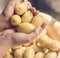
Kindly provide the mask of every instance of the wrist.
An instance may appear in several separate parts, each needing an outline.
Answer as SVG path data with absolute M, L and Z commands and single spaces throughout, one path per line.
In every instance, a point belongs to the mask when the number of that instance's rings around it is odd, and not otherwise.
M 9 30 L 4 31 L 0 33 L 0 46 L 3 46 L 9 48 L 13 46 L 13 41 L 12 36 L 14 32 L 14 30 L 13 29 L 9 29 Z

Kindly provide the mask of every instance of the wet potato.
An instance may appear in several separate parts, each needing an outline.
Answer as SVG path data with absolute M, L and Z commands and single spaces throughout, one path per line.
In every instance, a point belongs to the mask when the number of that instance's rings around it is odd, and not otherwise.
M 30 23 L 22 23 L 17 27 L 17 31 L 20 32 L 28 33 L 32 32 L 35 28 L 35 26 Z
M 21 22 L 21 17 L 20 16 L 15 14 L 15 15 L 12 16 L 10 21 L 13 26 L 18 26 Z
M 37 15 L 35 16 L 34 16 L 31 23 L 36 27 L 37 27 L 41 26 L 44 21 L 44 19 L 41 15 Z
M 22 17 L 22 23 L 27 22 L 31 22 L 31 21 L 33 17 L 33 13 L 31 11 L 27 11 Z

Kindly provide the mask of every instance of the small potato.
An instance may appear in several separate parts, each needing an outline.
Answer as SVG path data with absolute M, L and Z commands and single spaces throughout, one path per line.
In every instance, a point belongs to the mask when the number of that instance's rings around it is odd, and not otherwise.
M 36 45 L 32 45 L 30 46 L 34 49 L 35 53 L 42 50 L 42 48 L 40 48 Z
M 51 23 L 47 25 L 46 28 L 48 36 L 52 38 L 53 39 L 60 41 L 60 36 L 57 34 L 58 31 L 59 33 L 60 28 L 56 27 L 56 23 L 55 26 Z M 55 30 L 55 29 L 59 29 L 59 30 Z M 56 31 L 57 31 L 57 32 L 56 32 Z
M 35 28 L 35 26 L 30 23 L 22 23 L 17 27 L 17 31 L 20 32 L 28 33 L 32 32 Z
M 23 54 L 26 48 L 27 47 L 22 47 L 21 49 L 17 49 L 14 54 L 14 57 L 17 58 L 23 58 Z
M 27 43 L 23 45 L 23 46 L 27 47 L 31 45 L 31 43 Z
M 35 58 L 44 58 L 44 53 L 42 52 L 38 52 L 37 54 L 36 52 Z
M 46 57 L 44 58 L 57 58 L 57 53 L 55 52 L 50 52 L 44 56 Z
M 14 15 L 12 16 L 10 21 L 13 26 L 18 26 L 21 22 L 21 17 L 18 15 Z
M 3 58 L 13 58 L 13 57 L 8 51 Z
M 45 18 L 45 22 L 48 23 L 50 23 L 52 20 L 52 16 L 49 15 L 45 13 L 41 12 L 38 14 Z
M 34 49 L 30 47 L 27 47 L 24 53 L 24 58 L 34 58 L 34 53 L 35 55 Z
M 44 21 L 44 19 L 41 15 L 37 15 L 34 17 L 33 18 L 31 23 L 37 27 L 41 26 Z
M 42 51 L 47 54 L 49 51 L 49 49 L 47 48 L 43 48 Z
M 31 11 L 27 11 L 22 17 L 22 21 L 23 23 L 26 22 L 31 22 L 31 21 L 33 17 L 33 15 Z
M 24 2 L 20 4 L 16 4 L 15 7 L 15 13 L 19 15 L 23 15 L 27 10 L 27 4 Z

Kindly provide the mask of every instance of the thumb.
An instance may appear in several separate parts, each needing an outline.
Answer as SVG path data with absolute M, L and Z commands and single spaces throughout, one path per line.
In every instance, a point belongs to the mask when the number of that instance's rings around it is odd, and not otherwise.
M 28 34 L 22 33 L 14 33 L 12 37 L 15 45 L 25 44 L 26 43 L 32 41 L 30 40 L 31 38 Z
M 14 7 L 16 3 L 20 2 L 20 0 L 10 0 L 3 13 L 2 13 L 7 19 L 7 20 L 13 15 L 14 11 Z

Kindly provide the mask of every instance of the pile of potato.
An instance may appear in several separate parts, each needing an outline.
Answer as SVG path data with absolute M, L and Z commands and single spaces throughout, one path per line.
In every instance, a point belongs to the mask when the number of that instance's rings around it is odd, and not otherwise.
M 50 35 L 53 36 L 47 32 L 49 32 L 51 31 L 51 29 L 53 29 L 51 25 L 50 27 L 52 28 L 50 29 L 49 27 L 50 30 L 49 31 L 45 31 L 48 29 L 47 27 L 50 25 L 52 24 L 48 24 L 46 27 L 46 29 L 43 30 L 43 31 L 36 39 L 29 43 L 27 43 L 23 45 L 17 46 L 10 49 L 3 58 L 60 58 L 60 41 L 59 41 L 56 39 L 50 37 L 49 35 Z M 56 34 L 56 33 L 54 33 L 54 31 L 51 33 L 54 34 L 52 33 Z M 57 37 L 56 35 L 55 37 Z
M 27 43 L 23 45 L 17 46 L 13 48 L 10 49 L 3 58 L 60 58 L 60 38 L 57 34 L 55 28 L 54 30 L 53 25 L 47 22 L 48 24 L 47 23 L 46 27 L 42 32 L 36 39 L 29 43 Z M 39 14 L 35 16 L 33 14 L 30 10 L 27 10 L 27 4 L 26 6 L 25 2 L 24 2 L 20 4 L 16 4 L 15 9 L 15 14 L 11 17 L 10 21 L 13 27 L 14 26 L 16 28 L 17 32 L 21 32 L 28 33 L 32 32 L 35 28 L 41 26 L 44 21 L 44 18 L 43 18 L 45 15 L 45 18 L 50 19 L 52 18 L 50 17 L 49 16 L 42 13 Z
M 25 2 L 21 3 L 19 5 L 19 3 L 15 5 L 15 14 L 11 17 L 10 21 L 12 26 L 16 27 L 17 32 L 21 32 L 28 33 L 32 32 L 35 28 L 41 26 L 43 22 L 44 21 L 42 16 L 38 14 L 39 15 L 34 16 L 32 12 L 31 11 L 27 9 L 27 6 Z

